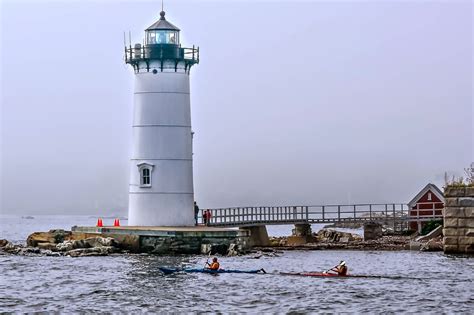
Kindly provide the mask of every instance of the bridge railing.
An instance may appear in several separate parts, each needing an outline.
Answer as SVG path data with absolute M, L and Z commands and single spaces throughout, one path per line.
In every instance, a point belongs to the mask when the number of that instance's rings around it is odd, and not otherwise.
M 251 207 L 243 207 L 225 208 L 209 209 L 211 216 L 209 224 L 214 225 L 228 226 L 235 225 L 269 224 L 302 223 L 321 223 L 345 221 L 383 221 L 406 220 L 409 209 L 406 204 L 364 204 L 342 205 L 322 205 L 300 206 L 273 206 Z
M 277 206 L 265 207 L 245 207 L 225 208 L 209 209 L 211 212 L 210 225 L 238 225 L 242 223 L 274 222 L 302 221 L 306 221 L 308 216 L 308 206 Z

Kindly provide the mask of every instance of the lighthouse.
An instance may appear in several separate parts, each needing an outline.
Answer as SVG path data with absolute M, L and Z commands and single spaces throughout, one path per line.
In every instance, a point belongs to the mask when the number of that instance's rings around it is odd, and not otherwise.
M 190 71 L 192 66 L 199 63 L 199 48 L 183 48 L 180 42 L 180 29 L 165 19 L 165 11 L 161 11 L 159 20 L 146 29 L 143 44 L 125 46 L 125 62 L 133 67 L 134 75 L 134 98 L 132 130 L 132 150 L 130 167 L 128 226 L 194 226 L 194 206 L 192 144 L 193 133 L 191 127 L 190 94 Z

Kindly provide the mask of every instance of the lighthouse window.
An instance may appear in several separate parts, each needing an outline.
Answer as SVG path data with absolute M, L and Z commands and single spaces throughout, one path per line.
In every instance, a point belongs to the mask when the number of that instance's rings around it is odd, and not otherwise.
M 178 32 L 172 31 L 147 31 L 147 43 L 150 44 L 175 44 L 179 43 L 179 41 Z
M 150 32 L 149 34 L 148 43 L 151 44 L 156 44 L 156 37 L 154 32 Z
M 151 173 L 153 169 L 154 166 L 152 164 L 146 163 L 142 163 L 138 165 L 137 164 L 140 177 L 140 187 L 151 187 L 151 179 L 152 181 Z
M 150 185 L 150 170 L 148 168 L 144 168 L 142 171 L 142 185 Z

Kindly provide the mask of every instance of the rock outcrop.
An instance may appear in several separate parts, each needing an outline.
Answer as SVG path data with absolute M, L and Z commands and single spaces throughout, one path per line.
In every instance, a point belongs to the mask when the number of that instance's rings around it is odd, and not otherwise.
M 240 254 L 241 252 L 238 245 L 234 243 L 231 243 L 229 247 L 227 252 L 227 256 L 236 256 Z
M 288 237 L 276 237 L 270 238 L 271 247 L 276 247 L 287 250 L 296 249 L 316 250 L 333 249 L 367 250 L 403 250 L 409 248 L 410 237 L 406 236 L 393 236 L 386 235 L 374 240 L 368 240 L 364 241 L 360 235 L 338 231 L 331 229 L 323 229 L 314 235 L 314 242 L 296 246 L 293 246 L 287 242 Z
M 426 242 L 427 243 L 422 244 L 420 250 L 423 251 L 443 251 L 443 238 L 441 234 L 440 236 L 431 239 Z
M 22 245 L 14 244 L 8 241 L 7 241 L 5 245 L 1 247 L 0 246 L 0 250 L 4 252 L 5 253 L 19 255 L 28 256 L 34 254 L 40 254 L 41 250 L 39 248 L 29 247 L 25 247 Z
M 31 255 L 54 256 L 68 256 L 72 257 L 89 256 L 102 256 L 114 253 L 121 252 L 120 245 L 115 239 L 109 237 L 105 238 L 101 237 L 93 237 L 77 240 L 63 240 L 70 237 L 70 232 L 59 230 L 51 230 L 53 231 L 42 233 L 34 233 L 28 237 L 27 246 L 13 244 L 5 240 L 0 240 L 0 250 L 7 254 L 11 254 L 27 256 Z
M 374 222 L 366 222 L 364 225 L 364 240 L 366 241 L 371 240 L 375 240 L 380 239 L 383 235 L 383 229 L 381 224 Z
M 117 252 L 117 248 L 110 246 L 102 246 L 102 247 L 80 248 L 71 250 L 66 252 L 65 255 L 72 257 L 89 256 L 106 256 L 113 253 Z
M 315 235 L 317 242 L 330 243 L 347 243 L 355 241 L 362 241 L 362 237 L 358 235 L 346 232 L 337 231 L 332 229 L 322 229 Z
M 47 232 L 35 232 L 28 236 L 26 246 L 10 244 L 7 240 L 0 241 L 0 254 L 28 254 L 72 256 L 72 257 L 98 255 L 107 255 L 113 253 L 140 253 L 163 254 L 196 254 L 203 253 L 208 254 L 229 255 L 244 254 L 247 248 L 238 233 L 218 234 L 204 231 L 193 233 L 178 233 L 171 235 L 142 235 L 121 233 L 108 231 L 99 233 L 85 229 L 77 231 L 73 226 L 73 231 L 57 230 L 51 230 Z M 234 241 L 236 246 L 229 247 Z
M 98 248 L 103 247 L 114 247 L 118 248 L 119 246 L 118 242 L 114 239 L 109 237 L 105 238 L 101 237 L 93 237 L 80 240 L 71 240 L 65 241 L 56 245 L 56 249 L 59 251 L 68 251 L 76 249 Z
M 44 243 L 57 244 L 67 240 L 71 239 L 72 231 L 67 231 L 60 229 L 52 230 L 48 232 L 36 232 L 29 235 L 26 242 L 27 246 L 33 247 L 37 247 L 39 244 Z
M 8 240 L 4 239 L 0 239 L 0 248 L 2 248 L 8 244 L 9 242 Z

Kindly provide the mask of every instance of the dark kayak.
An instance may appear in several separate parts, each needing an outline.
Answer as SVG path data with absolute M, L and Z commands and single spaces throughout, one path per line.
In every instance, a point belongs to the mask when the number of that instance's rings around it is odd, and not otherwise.
M 207 273 L 211 274 L 226 273 L 247 273 L 251 274 L 262 273 L 266 273 L 264 269 L 254 270 L 238 270 L 224 269 L 214 270 L 202 268 L 173 268 L 159 267 L 159 270 L 165 274 L 170 274 L 178 272 L 195 273 Z

